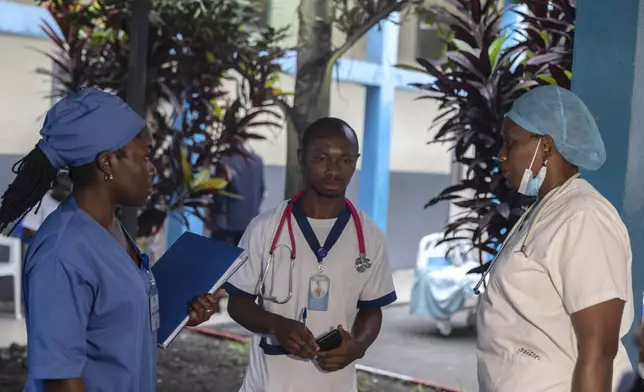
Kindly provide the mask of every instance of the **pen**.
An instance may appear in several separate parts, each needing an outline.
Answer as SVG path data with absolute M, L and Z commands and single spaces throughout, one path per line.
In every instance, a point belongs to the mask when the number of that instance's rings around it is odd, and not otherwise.
M 302 322 L 305 328 L 306 328 L 307 311 L 307 307 L 304 307 L 302 311 L 301 318 L 302 318 Z M 305 348 L 303 344 L 300 348 L 302 350 L 306 349 Z

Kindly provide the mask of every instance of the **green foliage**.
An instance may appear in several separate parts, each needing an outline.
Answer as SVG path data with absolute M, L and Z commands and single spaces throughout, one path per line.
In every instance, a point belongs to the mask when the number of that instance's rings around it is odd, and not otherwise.
M 570 88 L 572 74 L 573 48 L 575 26 L 576 8 L 567 0 L 555 0 L 548 2 L 533 0 L 520 1 L 528 7 L 528 13 L 517 12 L 524 22 L 526 26 L 524 30 L 519 32 L 524 41 L 518 44 L 523 48 L 527 60 L 526 65 L 528 73 L 545 83 L 558 85 L 565 88 Z
M 425 72 L 436 79 L 433 83 L 415 86 L 427 93 L 425 97 L 440 102 L 440 113 L 432 126 L 439 128 L 432 142 L 450 143 L 456 162 L 466 169 L 466 174 L 459 184 L 448 187 L 428 202 L 427 207 L 443 201 L 448 201 L 465 210 L 445 227 L 446 241 L 470 240 L 473 248 L 492 255 L 496 254 L 508 231 L 533 200 L 525 197 L 510 189 L 497 164 L 496 156 L 502 144 L 501 126 L 505 115 L 516 98 L 530 89 L 542 84 L 553 83 L 569 88 L 571 75 L 575 9 L 565 0 L 554 0 L 547 3 L 539 0 L 524 0 L 529 12 L 520 14 L 524 19 L 523 42 L 508 42 L 507 32 L 501 30 L 500 21 L 503 12 L 515 12 L 509 9 L 499 10 L 497 0 L 457 0 L 458 8 L 445 11 L 453 21 L 450 28 L 453 33 L 448 43 L 447 63 L 442 65 L 433 64 L 423 59 L 417 59 Z
M 248 138 L 263 139 L 252 129 L 259 126 L 281 126 L 283 115 L 273 107 L 282 103 L 285 94 L 273 86 L 278 82 L 280 67 L 276 60 L 284 56 L 285 50 L 278 45 L 286 32 L 261 25 L 261 14 L 250 4 L 233 0 L 153 0 L 149 28 L 145 104 L 148 123 L 154 134 L 157 145 L 152 157 L 158 172 L 153 196 L 139 218 L 140 235 L 148 235 L 161 225 L 169 211 L 179 211 L 187 224 L 186 214 L 191 213 L 203 218 L 201 211 L 210 206 L 217 197 L 230 197 L 223 192 L 227 181 L 210 176 L 227 172 L 218 158 L 225 154 L 244 154 L 241 143 Z M 130 2 L 123 0 L 80 1 L 76 0 L 42 0 L 54 18 L 63 36 L 58 35 L 53 25 L 42 27 L 55 45 L 55 51 L 47 55 L 56 63 L 55 71 L 41 70 L 52 75 L 59 84 L 53 95 L 60 97 L 87 85 L 117 93 L 125 99 L 128 75 Z

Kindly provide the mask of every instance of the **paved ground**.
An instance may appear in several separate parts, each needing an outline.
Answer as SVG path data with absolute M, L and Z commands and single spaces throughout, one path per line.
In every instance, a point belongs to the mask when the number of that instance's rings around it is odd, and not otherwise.
M 383 328 L 378 339 L 361 363 L 365 365 L 382 369 L 472 392 L 477 390 L 476 379 L 476 365 L 475 352 L 476 336 L 474 330 L 466 328 L 465 315 L 457 314 L 454 318 L 455 329 L 449 337 L 443 337 L 439 335 L 431 321 L 410 316 L 408 306 L 392 306 L 385 310 Z
M 24 320 L 16 320 L 14 316 L 13 303 L 11 302 L 0 302 L 0 347 L 4 348 L 9 347 L 12 343 L 16 343 L 20 345 L 26 344 L 27 336 Z

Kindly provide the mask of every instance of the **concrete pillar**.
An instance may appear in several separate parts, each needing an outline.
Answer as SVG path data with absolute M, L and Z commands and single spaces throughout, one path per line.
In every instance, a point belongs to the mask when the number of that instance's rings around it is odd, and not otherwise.
M 362 149 L 362 164 L 359 180 L 359 206 L 377 222 L 382 229 L 386 231 L 388 211 L 390 172 L 391 131 L 395 92 L 394 67 L 397 63 L 399 31 L 399 14 L 395 13 L 390 16 L 390 21 L 383 21 L 380 26 L 376 26 L 368 32 L 367 53 L 367 62 L 379 64 L 381 71 L 379 85 L 366 87 L 365 125 Z
M 597 120 L 607 151 L 607 162 L 599 171 L 582 173 L 619 211 L 629 230 L 633 254 L 633 282 L 635 302 L 635 323 L 640 322 L 642 313 L 642 294 L 644 290 L 644 171 L 644 59 L 644 0 L 621 0 L 616 2 L 592 0 L 578 1 L 576 20 L 572 90 L 582 98 Z M 637 364 L 637 351 L 632 336 L 627 336 L 624 342 L 628 349 L 633 363 Z

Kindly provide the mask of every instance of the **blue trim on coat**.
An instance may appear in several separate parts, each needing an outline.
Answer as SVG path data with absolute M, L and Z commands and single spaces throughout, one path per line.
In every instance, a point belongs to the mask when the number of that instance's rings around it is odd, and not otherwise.
M 362 301 L 358 301 L 357 307 L 360 309 L 366 309 L 381 308 L 391 304 L 397 300 L 397 295 L 395 290 L 388 294 L 379 298 L 372 300 Z

